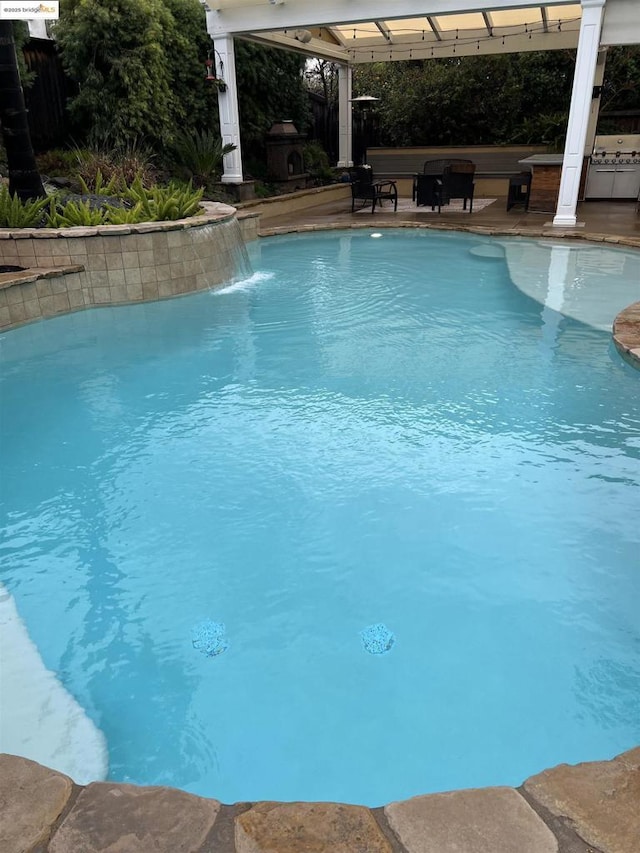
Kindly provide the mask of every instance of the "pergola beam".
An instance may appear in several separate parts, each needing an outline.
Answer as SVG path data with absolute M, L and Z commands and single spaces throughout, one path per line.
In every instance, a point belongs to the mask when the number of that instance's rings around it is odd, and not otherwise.
M 333 27 L 322 27 L 321 29 L 327 32 L 331 38 L 335 40 L 336 43 L 340 45 L 345 46 L 345 41 L 340 31 Z
M 303 44 L 294 37 L 280 33 L 267 33 L 252 33 L 241 36 L 243 40 L 263 44 L 288 50 L 305 55 L 334 62 L 346 62 L 345 48 L 340 46 L 333 46 L 328 42 L 319 39 L 315 39 Z
M 548 20 L 548 16 L 546 8 L 544 6 L 540 8 L 541 16 L 543 28 L 545 33 L 549 32 Z
M 432 31 L 437 41 L 441 41 L 442 37 L 440 31 L 436 22 L 433 16 L 428 15 L 427 20 Z
M 384 22 L 379 21 L 375 21 L 375 24 L 379 31 L 388 43 L 390 43 L 393 41 L 391 33 L 389 29 Z
M 262 4 L 240 5 L 236 1 L 227 6 L 228 0 L 205 0 L 213 13 L 212 27 L 215 33 L 237 35 L 253 32 L 303 28 L 318 26 L 337 26 L 407 18 L 430 17 L 460 13 L 507 10 L 524 5 L 513 0 L 490 0 L 490 10 L 486 0 L 426 0 L 397 0 L 392 4 L 387 0 L 351 0 L 347 4 L 341 0 L 326 0 L 322 3 L 315 0 L 299 0 L 295 2 L 273 5 L 265 0 Z M 569 5 L 566 0 L 547 0 L 546 7 Z

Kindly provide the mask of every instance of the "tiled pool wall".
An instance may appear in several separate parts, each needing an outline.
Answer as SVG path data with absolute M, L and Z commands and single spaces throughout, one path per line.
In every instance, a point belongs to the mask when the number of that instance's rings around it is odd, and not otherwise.
M 227 281 L 236 267 L 238 252 L 258 235 L 258 215 L 249 213 L 236 216 L 235 208 L 216 203 L 205 203 L 203 215 L 178 221 L 85 228 L 0 230 L 0 264 L 23 267 L 25 271 L 0 274 L 0 331 L 39 319 L 95 306 L 131 303 L 168 298 L 208 288 Z

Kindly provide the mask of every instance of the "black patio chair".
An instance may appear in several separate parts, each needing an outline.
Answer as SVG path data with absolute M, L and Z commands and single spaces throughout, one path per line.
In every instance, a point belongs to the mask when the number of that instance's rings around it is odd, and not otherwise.
M 509 182 L 507 205 L 507 211 L 511 210 L 515 205 L 522 204 L 525 211 L 528 211 L 532 176 L 531 172 L 521 172 L 510 177 Z
M 444 159 L 429 160 L 424 162 L 422 173 L 414 175 L 412 196 L 412 200 L 416 201 L 418 180 L 420 174 L 429 175 L 434 175 L 442 177 L 446 166 L 464 164 L 472 164 L 471 160 L 465 159 L 448 158 Z
M 371 203 L 371 212 L 374 213 L 376 204 L 382 207 L 383 201 L 393 201 L 395 213 L 397 209 L 398 194 L 396 182 L 391 180 L 381 181 L 374 181 L 372 168 L 368 167 L 356 167 L 349 170 L 351 180 L 352 202 L 352 214 L 355 210 L 356 201 L 362 202 L 359 207 L 363 208 L 366 204 Z
M 418 187 L 418 179 L 423 175 L 437 176 L 442 177 L 445 165 L 450 161 L 442 159 L 435 160 L 424 161 L 422 173 L 414 175 L 412 195 L 412 200 L 416 202 Z
M 415 182 L 414 197 L 417 206 L 430 206 L 433 211 L 437 206 L 440 213 L 442 201 L 442 173 L 428 174 L 419 174 L 415 176 Z
M 467 210 L 467 202 L 469 202 L 469 214 L 473 207 L 475 164 L 469 161 L 452 161 L 445 167 L 442 180 L 440 204 L 445 206 L 453 199 L 463 199 L 463 210 Z

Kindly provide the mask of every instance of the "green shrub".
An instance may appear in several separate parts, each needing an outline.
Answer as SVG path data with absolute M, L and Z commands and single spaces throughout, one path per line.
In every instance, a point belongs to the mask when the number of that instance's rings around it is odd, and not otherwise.
M 106 207 L 106 213 L 105 218 L 107 224 L 117 225 L 134 224 L 146 221 L 142 204 L 140 202 L 131 208 L 123 207 L 118 207 L 108 204 Z
M 102 209 L 94 209 L 88 201 L 68 200 L 63 204 L 57 203 L 55 199 L 51 199 L 47 219 L 47 227 L 60 228 L 83 226 L 88 227 L 101 225 L 106 223 L 106 211 Z
M 94 194 L 100 196 L 114 196 L 118 191 L 119 178 L 114 174 L 109 181 L 105 184 L 101 170 L 98 168 L 95 178 L 91 188 L 80 174 L 78 177 L 83 193 L 88 194 Z
M 75 154 L 77 162 L 76 170 L 77 176 L 83 180 L 87 186 L 95 186 L 99 174 L 108 186 L 112 181 L 119 191 L 123 191 L 139 177 L 145 187 L 152 186 L 155 179 L 153 164 L 153 156 L 143 143 L 137 142 L 124 146 L 113 146 L 106 137 L 89 149 L 75 148 Z
M 78 162 L 76 154 L 73 150 L 53 149 L 36 156 L 36 161 L 40 174 L 49 177 L 75 177 L 77 173 L 77 168 Z
M 313 141 L 305 144 L 303 151 L 304 170 L 310 174 L 311 178 L 321 183 L 331 183 L 335 178 L 334 170 L 330 167 L 329 157 L 319 142 Z
M 173 182 L 166 187 L 153 187 L 148 189 L 144 187 L 141 181 L 138 177 L 123 195 L 136 205 L 140 204 L 143 217 L 140 221 L 156 221 L 175 220 L 189 217 L 198 213 L 203 194 L 203 188 L 195 190 L 190 182 L 185 186 L 181 186 Z
M 222 171 L 223 157 L 237 148 L 232 144 L 223 145 L 222 139 L 209 130 L 188 132 L 184 131 L 177 133 L 173 147 L 178 161 L 178 165 L 183 166 L 188 170 L 193 180 L 197 186 L 206 186 L 210 181 L 218 179 Z
M 18 228 L 37 227 L 42 223 L 44 210 L 49 202 L 48 198 L 33 200 L 22 202 L 17 195 L 11 195 L 7 185 L 3 184 L 0 193 L 0 227 L 9 228 Z

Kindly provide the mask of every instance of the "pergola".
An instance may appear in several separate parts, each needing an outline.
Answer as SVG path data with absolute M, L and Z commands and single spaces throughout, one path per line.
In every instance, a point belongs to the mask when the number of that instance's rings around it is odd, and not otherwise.
M 243 178 L 234 49 L 234 38 L 244 38 L 339 63 L 339 166 L 352 165 L 352 67 L 360 63 L 573 48 L 577 51 L 558 202 L 553 224 L 559 227 L 575 227 L 579 187 L 584 156 L 592 150 L 599 105 L 598 93 L 604 72 L 605 51 L 607 46 L 640 43 L 640 0 L 581 0 L 580 4 L 557 0 L 545 0 L 544 4 L 515 0 L 331 0 L 204 0 L 207 6 L 207 27 L 214 44 L 217 75 L 225 77 L 226 89 L 218 92 L 221 132 L 224 143 L 233 143 L 237 148 L 225 157 L 223 183 L 239 183 Z

